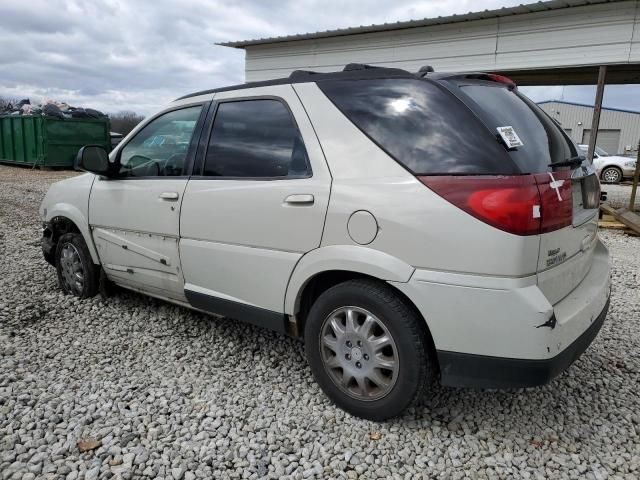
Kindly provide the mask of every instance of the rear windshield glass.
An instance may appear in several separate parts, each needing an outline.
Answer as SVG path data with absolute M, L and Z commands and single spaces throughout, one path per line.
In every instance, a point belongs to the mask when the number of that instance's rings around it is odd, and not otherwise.
M 513 174 L 518 172 L 503 146 L 466 106 L 445 89 L 429 81 L 416 79 L 377 79 L 373 80 L 345 80 L 318 82 L 318 85 L 329 98 L 353 123 L 399 163 L 416 175 L 443 174 Z
M 544 111 L 517 91 L 511 90 L 504 85 L 485 81 L 466 82 L 461 80 L 454 83 L 462 93 L 462 99 L 483 121 L 495 133 L 499 127 L 511 126 L 523 144 L 515 148 L 510 149 L 509 154 L 522 173 L 536 173 L 548 171 L 550 164 L 562 162 L 581 154 L 559 125 L 552 120 Z

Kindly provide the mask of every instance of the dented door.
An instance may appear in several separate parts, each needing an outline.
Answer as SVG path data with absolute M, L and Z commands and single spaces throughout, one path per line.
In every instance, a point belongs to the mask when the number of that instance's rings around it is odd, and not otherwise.
M 114 156 L 120 171 L 112 178 L 98 178 L 93 184 L 89 202 L 89 222 L 100 259 L 107 276 L 118 284 L 163 297 L 184 301 L 184 282 L 178 253 L 179 223 L 180 210 L 195 149 L 195 140 L 198 136 L 206 112 L 205 103 L 198 102 L 172 108 L 154 117 L 126 142 Z
M 180 206 L 184 190 L 187 182 L 186 178 L 172 179 L 99 180 L 94 183 L 90 199 L 90 222 L 94 241 L 106 275 L 117 283 L 175 299 L 184 300 L 184 282 L 178 256 L 178 231 Z

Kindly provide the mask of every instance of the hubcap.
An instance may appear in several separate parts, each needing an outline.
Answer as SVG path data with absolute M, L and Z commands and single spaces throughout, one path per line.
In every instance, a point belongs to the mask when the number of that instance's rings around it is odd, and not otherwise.
M 604 180 L 609 183 L 614 183 L 619 181 L 619 174 L 617 170 L 611 169 L 607 169 L 604 173 Z
M 388 394 L 396 383 L 399 365 L 398 351 L 392 336 L 384 324 L 373 314 L 359 307 L 350 306 L 340 308 L 334 311 L 324 320 L 321 332 L 321 355 L 325 369 L 336 386 L 345 393 L 356 399 L 370 401 L 379 399 Z
M 63 283 L 66 290 L 71 293 L 78 295 L 78 296 L 82 294 L 84 283 L 84 268 L 77 248 L 72 243 L 65 243 L 61 250 L 61 255 L 59 260 L 61 269 Z

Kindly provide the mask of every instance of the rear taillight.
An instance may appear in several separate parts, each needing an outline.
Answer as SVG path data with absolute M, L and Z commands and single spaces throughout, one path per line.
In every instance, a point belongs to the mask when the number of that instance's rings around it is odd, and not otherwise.
M 571 224 L 572 218 L 572 206 L 571 181 L 565 177 L 569 172 L 560 172 L 556 174 L 523 175 L 519 176 L 422 176 L 418 179 L 436 193 L 451 203 L 478 219 L 501 230 L 517 235 L 534 235 L 558 229 Z
M 542 216 L 541 229 L 541 233 L 547 233 L 567 226 L 572 224 L 573 216 L 573 208 L 572 185 L 570 175 L 570 171 L 566 170 L 553 173 L 543 173 L 535 175 L 541 197 L 541 212 Z

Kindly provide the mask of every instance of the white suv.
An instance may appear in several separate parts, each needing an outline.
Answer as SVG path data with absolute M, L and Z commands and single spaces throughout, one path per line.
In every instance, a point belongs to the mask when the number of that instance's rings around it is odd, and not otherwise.
M 443 74 L 349 65 L 344 71 L 326 74 L 298 71 L 287 78 L 195 93 L 179 99 L 132 131 L 109 156 L 100 147 L 86 146 L 78 154 L 78 167 L 90 173 L 53 184 L 42 203 L 45 258 L 56 267 L 63 291 L 85 298 L 96 294 L 101 283 L 108 282 L 191 308 L 235 318 L 304 339 L 311 371 L 327 395 L 339 406 L 356 415 L 376 421 L 397 415 L 419 398 L 437 380 L 447 386 L 518 387 L 544 384 L 569 366 L 592 342 L 607 315 L 610 288 L 609 257 L 596 232 L 600 182 L 563 131 L 505 77 L 489 74 Z

